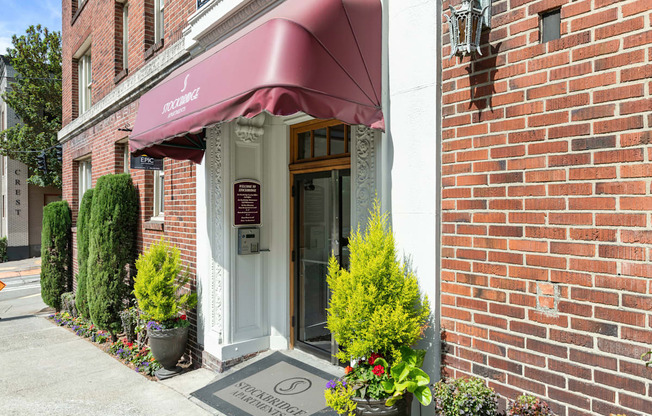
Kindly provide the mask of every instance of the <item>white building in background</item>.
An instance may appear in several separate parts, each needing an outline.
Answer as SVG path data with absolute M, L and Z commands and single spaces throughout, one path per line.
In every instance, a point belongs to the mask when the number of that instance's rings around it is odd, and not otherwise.
M 29 170 L 25 164 L 5 156 L 0 156 L 0 190 L 2 197 L 2 210 L 0 220 L 0 237 L 7 237 L 7 251 L 8 261 L 40 256 L 42 215 L 43 207 L 50 202 L 61 199 L 61 191 L 53 187 L 41 187 L 28 184 Z M 15 73 L 8 58 L 0 55 L 0 94 L 4 93 L 9 88 Z M 21 122 L 14 112 L 2 99 L 0 95 L 0 132 Z

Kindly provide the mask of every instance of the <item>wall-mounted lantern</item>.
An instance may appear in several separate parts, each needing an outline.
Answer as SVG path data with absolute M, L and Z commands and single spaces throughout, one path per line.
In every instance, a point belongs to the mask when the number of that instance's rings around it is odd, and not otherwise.
M 448 19 L 451 47 L 451 53 L 450 58 L 456 55 L 463 56 L 467 54 L 472 54 L 476 52 L 481 56 L 480 45 L 480 38 L 483 27 L 490 27 L 491 13 L 491 0 L 463 0 L 461 6 L 456 10 L 452 5 L 448 5 L 452 15 L 444 15 Z

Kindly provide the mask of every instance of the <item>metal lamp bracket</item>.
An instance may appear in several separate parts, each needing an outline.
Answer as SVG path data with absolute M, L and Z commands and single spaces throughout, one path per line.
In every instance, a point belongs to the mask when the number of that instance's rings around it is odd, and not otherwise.
M 482 22 L 484 27 L 489 28 L 491 28 L 491 15 L 492 9 L 491 11 L 492 0 L 479 0 L 480 6 L 480 8 L 484 10 L 483 15 Z

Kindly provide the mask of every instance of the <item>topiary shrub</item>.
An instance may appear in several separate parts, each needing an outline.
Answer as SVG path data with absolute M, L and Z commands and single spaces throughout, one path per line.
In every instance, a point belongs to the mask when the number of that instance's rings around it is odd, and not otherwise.
M 77 312 L 83 317 L 89 319 L 90 315 L 88 307 L 87 293 L 88 289 L 88 265 L 89 245 L 90 223 L 91 209 L 94 191 L 94 189 L 89 189 L 84 193 L 78 214 L 77 225 L 77 259 L 79 272 L 77 276 L 77 286 L 75 299 Z
M 41 245 L 41 295 L 44 302 L 58 311 L 61 309 L 61 295 L 67 291 L 71 278 L 70 257 L 71 253 L 70 246 L 71 222 L 72 222 L 70 210 L 67 201 L 59 201 L 51 203 L 44 207 L 43 214 Z
M 138 201 L 137 192 L 133 185 L 130 175 L 126 174 L 106 175 L 98 178 L 92 199 L 89 235 L 89 248 L 87 270 L 87 300 L 89 312 L 92 320 L 99 328 L 111 331 L 113 338 L 121 329 L 120 311 L 124 309 L 124 300 L 128 297 L 129 287 L 126 281 L 127 275 L 127 265 L 132 264 L 135 258 L 135 230 L 138 214 Z
M 5 262 L 8 260 L 7 255 L 7 248 L 8 244 L 7 237 L 3 237 L 1 238 L 0 239 L 0 263 Z
M 186 319 L 179 319 L 179 314 L 184 310 L 193 308 L 197 302 L 197 294 L 181 293 L 181 289 L 189 280 L 187 273 L 182 273 L 179 250 L 162 239 L 157 243 L 153 244 L 145 253 L 140 255 L 136 262 L 137 273 L 134 283 L 134 291 L 138 304 L 146 320 L 156 321 L 163 329 L 189 325 Z
M 373 352 L 394 360 L 400 360 L 400 346 L 412 346 L 422 337 L 429 318 L 429 304 L 426 296 L 422 296 L 419 290 L 417 278 L 414 273 L 397 259 L 394 237 L 388 224 L 388 215 L 380 213 L 380 206 L 377 200 L 372 210 L 367 228 L 363 235 L 359 229 L 350 237 L 350 270 L 343 270 L 333 256 L 330 260 L 327 280 L 331 291 L 331 297 L 328 309 L 327 325 L 340 347 L 337 357 L 345 363 L 352 358 L 369 357 Z
M 442 416 L 457 416 L 461 415 L 470 416 L 495 416 L 497 412 L 498 397 L 494 390 L 487 386 L 483 380 L 479 378 L 468 378 L 470 379 L 441 380 L 434 385 L 434 392 L 435 414 Z

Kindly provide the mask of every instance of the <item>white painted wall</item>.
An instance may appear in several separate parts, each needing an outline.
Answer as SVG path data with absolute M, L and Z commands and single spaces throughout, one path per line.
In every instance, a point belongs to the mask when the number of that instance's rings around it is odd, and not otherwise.
M 247 131 L 247 121 L 224 123 L 219 128 L 219 134 L 209 129 L 206 155 L 197 175 L 197 231 L 197 266 L 199 299 L 199 340 L 207 352 L 224 361 L 266 349 L 288 349 L 289 341 L 289 175 L 288 169 L 289 151 L 288 127 L 278 118 L 262 116 L 258 120 L 267 119 L 262 127 L 254 127 L 263 133 L 256 137 L 250 135 L 243 139 L 242 131 Z M 263 224 L 260 228 L 260 254 L 237 255 L 237 230 L 233 225 L 232 189 L 235 180 L 254 179 L 261 183 Z
M 387 130 L 382 143 L 383 207 L 390 210 L 394 232 L 400 252 L 410 256 L 422 288 L 429 297 L 433 314 L 433 323 L 420 347 L 428 348 L 427 361 L 424 366 L 434 382 L 439 376 L 439 255 L 440 249 L 439 224 L 440 166 L 439 142 L 440 80 L 438 25 L 441 18 L 441 2 L 431 0 L 382 0 L 384 21 L 384 62 L 383 106 Z

